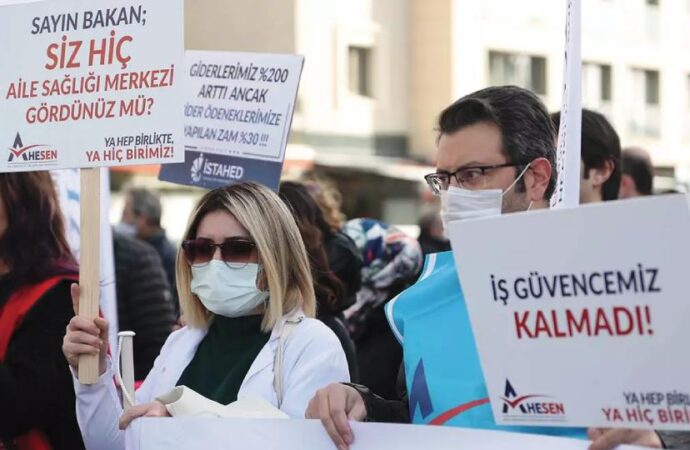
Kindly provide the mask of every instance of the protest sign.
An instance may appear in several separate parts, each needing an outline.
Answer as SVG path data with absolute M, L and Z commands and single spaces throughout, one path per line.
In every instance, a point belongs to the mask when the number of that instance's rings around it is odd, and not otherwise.
M 1 6 L 0 14 L 0 64 L 4 69 L 0 74 L 0 143 L 6 142 L 7 157 L 0 157 L 0 172 L 28 171 L 182 161 L 184 157 L 179 141 L 182 122 L 176 111 L 181 107 L 179 82 L 175 82 L 175 67 L 183 66 L 183 0 L 127 0 L 110 7 L 83 0 L 65 0 L 58 2 L 40 2 Z M 84 168 L 80 174 L 81 242 L 79 315 L 92 319 L 98 315 L 100 248 L 100 170 Z M 98 355 L 81 355 L 79 367 L 79 378 L 82 383 L 94 383 L 98 377 Z
M 560 125 L 558 130 L 557 161 L 558 179 L 555 192 L 551 199 L 551 208 L 558 208 L 576 207 L 579 203 L 581 147 L 581 111 L 582 107 L 581 88 L 581 0 L 566 0 L 565 50 L 564 55 L 563 83 Z
M 186 158 L 184 163 L 162 166 L 160 174 L 161 180 L 190 185 L 212 188 L 243 181 L 255 181 L 277 190 L 285 154 L 304 57 L 297 55 L 288 55 L 195 51 L 188 51 L 186 55 L 186 102 L 184 106 L 184 138 Z
M 229 419 L 190 418 L 147 418 L 134 421 L 127 431 L 129 448 L 141 448 L 149 450 L 167 450 L 182 449 L 187 450 L 216 448 L 231 449 L 321 450 L 336 449 L 321 423 L 313 420 Z M 553 450 L 585 450 L 590 446 L 588 441 L 534 435 L 445 427 L 366 423 L 352 423 L 355 438 L 351 450 L 417 450 L 431 446 L 434 450 L 455 450 L 459 448 L 477 450 Z M 618 450 L 630 450 L 637 447 L 619 446 Z
M 0 65 L 5 68 L 0 74 L 0 140 L 6 150 L 5 157 L 0 158 L 0 172 L 171 162 L 182 161 L 184 157 L 180 143 L 181 118 L 175 112 L 180 103 L 181 85 L 176 79 L 175 68 L 182 66 L 182 1 L 172 2 L 161 0 L 127 1 L 118 3 L 117 7 L 95 7 L 93 2 L 71 0 L 4 6 L 0 15 Z
M 690 330 L 686 325 L 690 314 L 690 303 L 684 300 L 687 295 L 687 256 L 690 252 L 690 210 L 687 197 L 680 195 L 582 206 L 578 208 L 513 214 L 494 218 L 453 222 L 449 229 L 456 265 L 474 332 L 496 422 L 505 425 L 589 426 L 667 429 L 690 429 L 690 367 L 685 359 L 668 356 L 684 353 Z

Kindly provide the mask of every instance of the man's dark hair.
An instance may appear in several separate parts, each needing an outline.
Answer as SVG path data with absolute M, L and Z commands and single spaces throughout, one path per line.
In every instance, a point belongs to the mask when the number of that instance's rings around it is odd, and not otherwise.
M 145 188 L 131 188 L 128 192 L 132 202 L 133 213 L 137 216 L 145 215 L 149 226 L 160 227 L 161 222 L 162 208 L 159 197 L 153 192 Z
M 602 197 L 604 201 L 616 200 L 618 197 L 621 179 L 621 146 L 619 137 L 615 130 L 606 118 L 600 113 L 587 109 L 582 109 L 581 158 L 585 171 L 584 176 L 586 180 L 589 176 L 589 171 L 594 168 L 601 169 L 609 159 L 613 164 L 613 170 L 609 178 L 602 186 Z M 560 112 L 552 113 L 552 119 L 556 128 L 560 125 Z
M 653 182 L 654 172 L 652 163 L 648 153 L 642 149 L 636 148 L 627 148 L 622 151 L 621 162 L 622 173 L 628 175 L 634 180 L 637 191 L 642 195 L 651 195 L 653 192 Z
M 528 163 L 538 158 L 545 158 L 550 162 L 552 169 L 551 179 L 544 195 L 544 199 L 549 200 L 555 189 L 557 178 L 556 153 L 555 145 L 556 135 L 547 110 L 539 98 L 529 90 L 514 86 L 502 86 L 485 88 L 463 97 L 445 109 L 440 115 L 438 121 L 439 136 L 456 132 L 465 127 L 482 122 L 494 123 L 501 131 L 503 152 L 511 163 L 525 164 L 517 170 L 521 171 Z M 516 187 L 519 193 L 525 189 L 524 180 L 520 179 Z

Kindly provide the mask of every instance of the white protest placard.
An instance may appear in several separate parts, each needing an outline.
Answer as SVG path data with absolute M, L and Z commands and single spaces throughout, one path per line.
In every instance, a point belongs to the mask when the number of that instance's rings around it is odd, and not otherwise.
M 7 142 L 7 158 L 0 157 L 0 173 L 26 171 L 82 168 L 80 175 L 80 286 L 79 315 L 88 319 L 96 318 L 99 312 L 100 270 L 100 201 L 101 183 L 99 166 L 173 162 L 185 159 L 180 140 L 181 118 L 176 112 L 182 103 L 180 83 L 175 81 L 175 66 L 183 66 L 183 0 L 123 0 L 114 5 L 77 0 L 15 4 L 0 7 L 0 102 L 0 142 Z M 79 360 L 79 381 L 86 384 L 94 384 L 98 378 L 98 354 L 81 354 Z
M 457 269 L 471 321 L 496 423 L 507 425 L 587 426 L 665 429 L 690 429 L 690 363 L 683 356 L 690 341 L 690 302 L 686 301 L 688 277 L 687 259 L 690 252 L 690 210 L 687 197 L 680 195 L 587 205 L 578 208 L 513 214 L 489 219 L 452 222 L 449 229 Z
M 581 0 L 565 0 L 566 6 L 565 43 L 561 116 L 558 132 L 557 155 L 557 161 L 558 179 L 555 191 L 551 199 L 551 208 L 569 208 L 579 206 L 581 145 L 581 115 L 582 111 L 581 84 Z
M 191 51 L 186 52 L 185 88 L 184 123 L 185 163 L 165 166 L 161 168 L 160 179 L 177 183 L 211 188 L 249 180 L 277 189 L 284 159 L 304 58 L 298 55 L 228 52 Z
M 181 142 L 182 119 L 176 112 L 181 105 L 182 88 L 175 70 L 183 67 L 183 0 L 125 0 L 106 4 L 83 0 L 63 0 L 20 4 L 0 7 L 0 96 L 0 156 L 0 172 L 6 172 L 153 163 L 179 162 L 185 159 Z

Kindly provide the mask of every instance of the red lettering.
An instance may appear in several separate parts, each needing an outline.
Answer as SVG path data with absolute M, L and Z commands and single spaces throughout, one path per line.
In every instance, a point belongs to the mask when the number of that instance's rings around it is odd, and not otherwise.
M 661 409 L 657 411 L 658 418 L 660 423 L 667 423 L 669 420 L 669 418 L 665 410 Z
M 523 338 L 523 331 L 527 337 L 532 338 L 534 337 L 528 328 L 526 323 L 529 315 L 529 311 L 525 311 L 521 318 L 519 312 L 514 312 L 514 316 L 518 340 Z
M 623 307 L 614 307 L 613 310 L 615 330 L 616 334 L 620 336 L 624 336 L 630 334 L 633 329 L 633 317 L 627 308 Z M 622 325 L 622 317 L 628 320 L 625 329 Z
M 542 332 L 545 333 L 548 337 L 552 337 L 552 334 L 549 328 L 547 320 L 543 312 L 541 311 L 536 311 L 536 318 L 535 331 L 534 333 L 535 337 L 539 337 Z
M 553 324 L 554 332 L 554 337 L 559 338 L 569 337 L 568 336 L 568 335 L 560 330 L 558 326 L 558 322 L 557 311 L 553 310 L 551 312 Z
M 598 336 L 602 330 L 606 330 L 610 336 L 614 335 L 609 323 L 604 309 L 602 308 L 597 308 L 595 329 L 594 332 L 594 336 Z
M 673 410 L 675 422 L 678 423 L 684 423 L 683 412 L 679 410 Z
M 569 308 L 566 311 L 566 322 L 567 320 L 569 334 L 572 336 L 577 333 L 582 334 L 586 334 L 587 336 L 591 336 L 591 330 L 589 318 L 589 311 L 585 309 L 581 311 L 579 323 L 573 312 Z

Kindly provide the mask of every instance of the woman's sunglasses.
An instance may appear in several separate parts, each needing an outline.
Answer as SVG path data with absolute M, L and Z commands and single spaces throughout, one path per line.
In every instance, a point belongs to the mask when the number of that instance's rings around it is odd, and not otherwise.
M 193 265 L 205 264 L 209 262 L 213 259 L 216 248 L 220 248 L 221 258 L 225 263 L 235 266 L 238 265 L 246 265 L 253 259 L 256 247 L 256 244 L 250 240 L 245 238 L 234 237 L 226 239 L 223 243 L 217 244 L 213 241 L 209 239 L 201 238 L 190 240 L 185 240 L 182 244 L 183 251 L 188 262 Z

